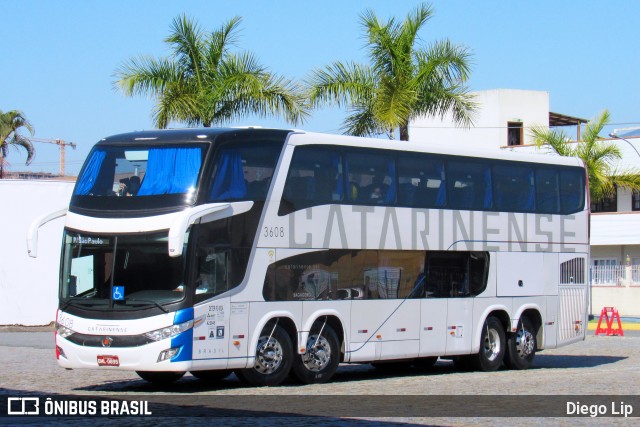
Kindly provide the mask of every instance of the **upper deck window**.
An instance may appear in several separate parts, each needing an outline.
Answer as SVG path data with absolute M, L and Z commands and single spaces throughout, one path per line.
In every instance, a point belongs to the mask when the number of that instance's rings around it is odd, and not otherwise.
M 584 169 L 578 167 L 471 157 L 391 150 L 351 148 L 318 145 L 296 147 L 284 188 L 278 215 L 282 216 L 306 208 L 329 204 L 376 205 L 416 208 L 556 214 L 568 215 L 584 210 L 585 196 L 585 184 Z
M 110 210 L 155 208 L 187 205 L 194 202 L 198 178 L 203 161 L 205 149 L 203 144 L 196 145 L 97 146 L 91 153 L 75 187 L 72 204 L 85 208 Z
M 222 146 L 216 154 L 210 188 L 207 199 L 208 202 L 215 202 L 245 200 L 262 201 L 266 199 L 272 176 L 282 147 L 282 143 L 272 143 L 257 142 L 249 144 L 233 144 L 226 146 Z

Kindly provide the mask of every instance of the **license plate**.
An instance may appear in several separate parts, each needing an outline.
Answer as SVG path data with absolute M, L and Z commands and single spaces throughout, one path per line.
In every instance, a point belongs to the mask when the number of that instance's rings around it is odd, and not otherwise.
M 99 355 L 98 354 L 97 359 L 98 366 L 111 366 L 115 367 L 119 366 L 119 360 L 118 356 L 106 355 Z

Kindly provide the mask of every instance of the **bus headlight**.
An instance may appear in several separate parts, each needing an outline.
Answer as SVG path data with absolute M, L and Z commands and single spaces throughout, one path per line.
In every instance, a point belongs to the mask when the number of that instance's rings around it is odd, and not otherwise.
M 166 349 L 160 353 L 158 358 L 157 361 L 158 363 L 164 361 L 164 360 L 168 360 L 172 358 L 179 352 L 180 348 L 181 347 L 176 347 L 174 348 Z
M 56 323 L 56 331 L 58 335 L 62 338 L 66 338 L 75 333 L 76 332 L 58 323 Z
M 189 320 L 189 321 L 176 325 L 169 326 L 164 328 L 149 332 L 143 334 L 150 339 L 154 341 L 159 341 L 167 338 L 171 338 L 183 332 L 188 330 L 193 327 L 193 320 Z

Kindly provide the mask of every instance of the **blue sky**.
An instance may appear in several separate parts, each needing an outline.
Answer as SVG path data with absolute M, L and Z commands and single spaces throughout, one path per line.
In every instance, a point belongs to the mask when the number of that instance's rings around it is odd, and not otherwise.
M 92 145 L 102 137 L 120 132 L 152 128 L 151 111 L 154 100 L 143 98 L 126 98 L 112 88 L 114 70 L 127 59 L 139 55 L 166 56 L 169 50 L 163 40 L 168 35 L 171 19 L 183 13 L 195 18 L 204 29 L 213 30 L 235 15 L 243 18 L 239 50 L 251 51 L 272 71 L 294 79 L 302 79 L 313 69 L 337 60 L 365 62 L 365 53 L 359 15 L 369 7 L 383 20 L 395 16 L 401 19 L 420 2 L 415 1 L 257 0 L 185 0 L 181 1 L 149 0 L 72 1 L 0 0 L 1 25 L 0 110 L 22 110 L 35 127 L 37 138 L 59 138 L 79 144 L 76 151 L 67 150 L 67 173 L 77 173 Z M 444 38 L 466 46 L 473 52 L 473 71 L 469 85 L 472 90 L 505 88 L 549 91 L 552 111 L 590 119 L 606 108 L 610 110 L 614 127 L 640 125 L 637 100 L 640 92 L 639 41 L 636 18 L 640 15 L 640 2 L 589 0 L 484 1 L 441 0 L 432 2 L 436 13 L 419 35 L 424 43 Z M 11 170 L 58 171 L 57 146 L 36 142 L 37 157 L 29 168 L 24 167 L 24 153 L 13 151 L 10 155 Z M 345 113 L 334 108 L 328 108 L 316 112 L 301 128 L 321 132 L 338 132 Z M 273 119 L 248 118 L 233 124 L 289 127 L 285 121 Z

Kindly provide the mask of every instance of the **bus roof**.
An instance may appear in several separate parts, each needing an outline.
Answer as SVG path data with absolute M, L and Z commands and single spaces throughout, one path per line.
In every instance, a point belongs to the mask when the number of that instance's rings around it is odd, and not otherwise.
M 145 141 L 149 143 L 204 142 L 211 142 L 222 135 L 229 136 L 235 134 L 244 138 L 253 136 L 286 138 L 291 135 L 290 144 L 295 145 L 334 145 L 419 152 L 480 158 L 500 159 L 504 160 L 584 167 L 581 159 L 547 154 L 543 153 L 537 154 L 513 152 L 500 149 L 480 149 L 472 147 L 437 142 L 403 141 L 319 133 L 309 132 L 303 130 L 283 129 L 272 129 L 256 127 L 223 128 L 219 127 L 211 128 L 165 129 L 138 131 L 113 135 L 100 140 L 97 144 L 137 144 Z
M 130 143 L 134 144 L 143 142 L 156 143 L 197 142 L 211 142 L 221 135 L 229 135 L 236 134 L 246 136 L 253 134 L 263 136 L 277 136 L 286 137 L 292 130 L 267 129 L 251 127 L 235 128 L 212 127 L 210 128 L 167 129 L 136 131 L 108 136 L 100 140 L 97 144 Z

